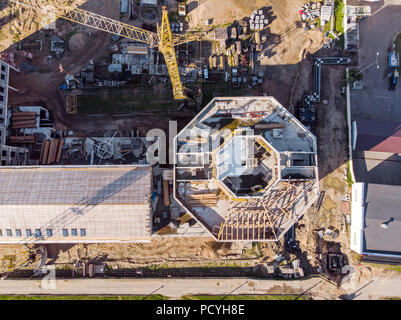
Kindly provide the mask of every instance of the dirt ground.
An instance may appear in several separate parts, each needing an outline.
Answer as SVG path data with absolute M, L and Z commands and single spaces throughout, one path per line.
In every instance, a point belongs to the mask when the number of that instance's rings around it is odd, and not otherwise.
M 270 6 L 274 8 L 274 10 L 279 10 L 283 12 L 293 10 L 295 14 L 298 9 L 298 4 L 303 2 L 298 0 L 293 0 L 289 3 L 278 0 L 256 0 L 252 1 L 236 0 L 227 0 L 223 1 L 217 0 L 211 0 L 193 1 L 187 1 L 188 19 L 190 29 L 205 28 L 205 21 L 212 20 L 210 26 L 221 26 L 243 18 L 250 16 L 253 11 L 261 8 Z
M 299 19 L 296 11 L 306 1 L 257 0 L 252 2 L 237 0 L 198 1 L 198 5 L 189 11 L 190 28 L 196 28 L 209 19 L 213 19 L 213 25 L 223 25 L 250 15 L 256 9 L 271 6 L 275 18 L 269 26 L 271 35 L 259 69 L 266 75 L 262 91 L 275 97 L 292 112 L 295 103 L 306 93 L 310 93 L 312 89 L 312 55 L 336 55 L 336 50 L 322 51 L 323 34 L 318 31 L 305 31 L 295 26 Z M 313 208 L 299 221 L 295 236 L 300 242 L 302 264 L 308 271 L 317 271 L 319 252 L 319 243 L 317 231 L 330 227 L 340 232 L 336 240 L 357 269 L 356 280 L 361 282 L 372 274 L 387 272 L 376 266 L 361 266 L 349 249 L 349 227 L 345 222 L 345 215 L 349 214 L 349 208 L 343 203 L 349 190 L 346 180 L 346 136 L 345 99 L 340 95 L 343 78 L 343 68 L 323 67 L 322 96 L 329 103 L 317 105 L 318 124 L 312 129 L 318 139 L 320 189 L 326 192 L 322 207 L 318 212 Z M 112 116 L 102 117 L 66 116 L 64 109 L 64 96 L 58 87 L 65 74 L 59 72 L 59 62 L 69 74 L 86 65 L 90 59 L 99 59 L 109 53 L 105 44 L 110 43 L 110 35 L 99 31 L 88 35 L 89 28 L 79 27 L 71 38 L 69 44 L 72 50 L 55 63 L 49 63 L 46 57 L 48 53 L 36 54 L 33 63 L 41 72 L 13 74 L 10 85 L 19 89 L 19 93 L 10 93 L 10 105 L 39 104 L 52 110 L 58 129 L 72 129 L 94 135 L 100 127 L 104 130 L 124 130 L 135 128 L 144 132 L 157 122 L 157 127 L 168 128 L 157 116 Z M 165 238 L 152 240 L 151 244 L 121 244 L 117 245 L 99 244 L 48 247 L 52 263 L 69 263 L 81 259 L 106 262 L 112 266 L 125 267 L 134 267 L 139 265 L 182 261 L 183 264 L 198 261 L 210 261 L 251 258 L 247 263 L 270 262 L 276 254 L 283 252 L 283 242 L 263 244 L 245 251 L 236 245 L 215 243 L 212 239 L 200 238 Z M 0 49 L 15 48 L 15 34 L 19 34 L 19 39 L 43 37 L 32 22 L 32 15 L 28 15 L 17 24 L 7 9 L 0 12 L 1 26 Z M 1 246 L 2 265 L 0 271 L 7 271 L 11 262 L 19 266 L 26 258 L 24 246 Z M 118 16 L 118 1 L 98 1 L 90 0 L 84 5 L 87 9 L 111 17 Z M 75 27 L 68 22 L 58 22 L 57 31 L 61 35 L 71 32 Z M 75 4 L 81 4 L 86 0 L 75 0 Z
M 58 130 L 69 130 L 74 129 L 79 136 L 79 130 L 91 134 L 94 128 L 98 128 L 99 123 L 108 121 L 110 126 L 110 117 L 104 117 L 95 121 L 86 117 L 82 117 L 78 120 L 72 116 L 65 115 L 65 95 L 59 88 L 66 73 L 73 74 L 88 64 L 90 60 L 99 60 L 108 56 L 110 52 L 107 46 L 111 43 L 111 35 L 107 33 L 80 26 L 76 26 L 64 20 L 57 20 L 57 27 L 55 34 L 59 36 L 70 37 L 68 44 L 69 50 L 58 60 L 48 60 L 49 51 L 48 36 L 38 30 L 42 17 L 29 10 L 21 15 L 20 11 L 15 11 L 13 17 L 10 7 L 7 7 L 0 12 L 0 19 L 2 19 L 0 49 L 15 52 L 18 41 L 15 35 L 19 34 L 18 39 L 24 41 L 32 41 L 40 39 L 44 42 L 44 52 L 34 52 L 34 59 L 29 63 L 35 67 L 36 72 L 26 74 L 13 72 L 10 78 L 10 85 L 18 89 L 18 93 L 10 92 L 9 99 L 9 106 L 28 105 L 41 105 L 51 110 Z M 70 5 L 78 6 L 84 3 L 83 8 L 93 12 L 113 18 L 119 18 L 119 2 L 115 1 L 71 0 Z M 133 128 L 138 128 L 143 121 L 131 118 L 128 125 Z M 118 130 L 122 123 L 121 120 L 111 125 L 111 130 Z M 59 64 L 66 71 L 60 72 Z M 17 55 L 17 66 L 21 59 Z M 147 122 L 152 122 L 152 118 L 148 118 Z

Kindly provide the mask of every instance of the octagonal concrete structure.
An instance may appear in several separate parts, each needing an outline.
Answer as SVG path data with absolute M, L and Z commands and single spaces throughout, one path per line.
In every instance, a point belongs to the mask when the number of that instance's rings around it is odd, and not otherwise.
M 223 97 L 214 99 L 175 137 L 174 198 L 195 219 L 206 228 L 217 241 L 277 241 L 307 210 L 317 198 L 318 194 L 317 148 L 315 136 L 307 129 L 273 97 Z

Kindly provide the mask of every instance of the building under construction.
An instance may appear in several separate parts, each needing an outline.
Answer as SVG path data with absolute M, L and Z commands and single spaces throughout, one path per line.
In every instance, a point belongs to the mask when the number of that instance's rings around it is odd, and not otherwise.
M 276 241 L 301 217 L 317 198 L 318 192 L 317 147 L 315 136 L 308 130 L 273 97 L 229 97 L 213 99 L 175 138 L 174 197 L 217 241 Z
M 9 132 L 8 123 L 8 99 L 9 79 L 11 66 L 2 60 L 0 60 L 0 166 L 18 165 L 22 165 L 26 164 L 28 155 L 28 151 L 27 149 L 9 145 L 8 142 L 14 143 L 13 138 L 15 139 L 17 137 L 10 137 L 9 142 L 7 138 L 9 137 L 8 130 Z
M 152 168 L 148 166 L 108 166 L 68 166 L 28 167 L 24 166 L 0 167 L 0 243 L 4 244 L 17 243 L 55 243 L 146 242 L 150 241 L 152 226 L 151 196 L 152 192 Z

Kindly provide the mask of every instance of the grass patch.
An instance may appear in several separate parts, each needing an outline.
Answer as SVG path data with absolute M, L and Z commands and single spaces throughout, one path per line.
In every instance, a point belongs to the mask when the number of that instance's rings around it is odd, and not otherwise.
M 64 295 L 66 296 L 60 295 L 45 295 L 41 296 L 21 295 L 1 295 L 0 300 L 168 300 L 168 298 L 162 295 L 140 296 L 82 296 L 70 295 L 72 296 Z
M 85 90 L 83 94 L 78 96 L 78 114 L 102 114 L 123 113 L 151 111 L 176 111 L 178 104 L 173 98 L 172 90 L 170 86 L 166 87 L 160 92 L 155 92 L 150 86 L 142 85 L 131 88 L 114 88 L 90 90 Z M 219 81 L 207 81 L 202 84 L 203 100 L 204 104 L 209 102 L 214 96 L 242 96 L 249 95 L 251 90 L 247 88 L 247 84 L 243 84 L 238 88 L 231 88 L 231 82 Z
M 323 31 L 325 35 L 329 33 L 330 32 L 331 24 L 331 18 L 323 27 Z M 329 34 L 328 36 L 330 36 Z
M 227 82 L 223 81 L 215 82 L 210 81 L 202 83 L 203 101 L 204 103 L 208 103 L 213 97 L 230 96 L 243 96 L 250 95 L 251 89 L 247 88 L 248 83 L 244 84 L 237 88 L 232 88 L 231 82 Z M 249 83 L 249 76 L 248 81 Z
M 179 22 L 179 13 L 176 11 L 170 11 L 168 14 L 169 22 Z
M 385 265 L 385 268 L 389 270 L 396 271 L 401 273 L 401 266 L 399 265 Z
M 187 295 L 181 297 L 181 300 L 297 300 L 308 300 L 307 296 L 302 296 L 300 297 L 296 295 L 234 295 L 224 296 L 202 295 Z
M 20 35 L 18 32 L 14 34 L 13 41 L 15 43 L 19 42 L 21 39 L 20 40 Z
M 377 268 L 384 270 L 394 271 L 399 272 L 401 273 L 401 265 L 396 265 L 386 264 L 378 263 L 366 262 L 362 260 L 363 265 L 367 265 L 372 267 Z
M 204 270 L 202 271 L 207 271 L 211 269 L 222 268 L 246 268 L 250 266 L 251 265 L 247 262 L 235 263 L 237 262 L 227 262 L 221 261 L 223 262 L 192 262 L 185 266 L 184 268 L 196 268 Z M 162 263 L 160 264 L 155 264 L 148 266 L 148 269 L 153 271 L 162 270 L 181 268 L 180 264 L 170 263 Z
M 343 34 L 344 32 L 344 27 L 343 23 L 344 15 L 345 8 L 344 3 L 342 0 L 335 0 L 335 8 L 334 12 L 335 18 L 335 31 L 338 33 Z
M 226 23 L 217 25 L 213 25 L 213 29 L 220 28 L 225 28 L 230 26 L 234 23 L 232 22 L 228 22 Z
M 360 254 L 358 254 L 354 252 L 351 251 L 350 256 L 352 257 L 352 261 L 353 260 L 359 264 L 361 262 L 361 258 Z
M 123 92 L 109 89 L 109 90 L 102 91 L 97 94 L 83 95 L 78 95 L 78 114 L 100 114 L 105 113 L 109 114 L 116 113 L 142 112 L 147 111 L 161 111 L 176 110 L 177 105 L 172 96 L 172 92 L 161 93 L 137 91 L 138 90 L 131 90 L 134 92 L 125 91 Z
M 350 166 L 350 162 L 348 162 L 347 165 L 347 179 L 346 181 L 348 185 L 348 188 L 351 189 L 354 182 L 352 178 L 351 170 Z

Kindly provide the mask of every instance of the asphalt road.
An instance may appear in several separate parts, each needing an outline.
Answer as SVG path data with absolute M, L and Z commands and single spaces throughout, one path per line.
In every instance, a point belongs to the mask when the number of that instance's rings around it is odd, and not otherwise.
M 352 120 L 361 119 L 384 120 L 401 122 L 401 83 L 399 82 L 395 91 L 388 91 L 389 81 L 387 77 L 388 71 L 388 49 L 392 47 L 393 41 L 396 34 L 401 31 L 401 1 L 397 0 L 384 0 L 377 4 L 373 3 L 365 3 L 372 6 L 372 16 L 366 18 L 360 22 L 360 70 L 370 66 L 362 72 L 364 90 L 351 90 L 351 110 Z
M 57 280 L 55 288 L 43 288 L 43 285 L 50 285 L 49 281 L 43 284 L 40 280 L 0 280 L 0 295 L 41 295 L 45 294 L 56 295 L 140 295 L 161 294 L 173 298 L 179 298 L 184 295 L 196 294 L 219 295 L 279 294 L 300 294 L 306 292 L 311 293 L 316 299 L 337 299 L 340 295 L 334 286 L 318 278 L 302 280 L 283 281 L 237 278 L 233 279 L 83 279 Z M 378 299 L 386 297 L 401 297 L 401 275 L 394 277 L 374 277 L 361 284 L 355 283 L 351 279 L 344 287 L 345 292 L 344 299 Z
M 184 295 L 197 294 L 217 295 L 240 294 L 300 294 L 318 283 L 322 284 L 323 281 L 319 278 L 304 280 L 287 281 L 259 280 L 240 278 L 225 279 L 80 279 L 56 280 L 54 289 L 52 283 L 39 280 L 13 280 L 9 279 L 0 281 L 0 295 L 7 295 L 11 294 L 24 295 L 29 294 L 33 295 L 38 294 L 65 295 L 137 295 L 160 294 L 174 298 L 179 298 Z

